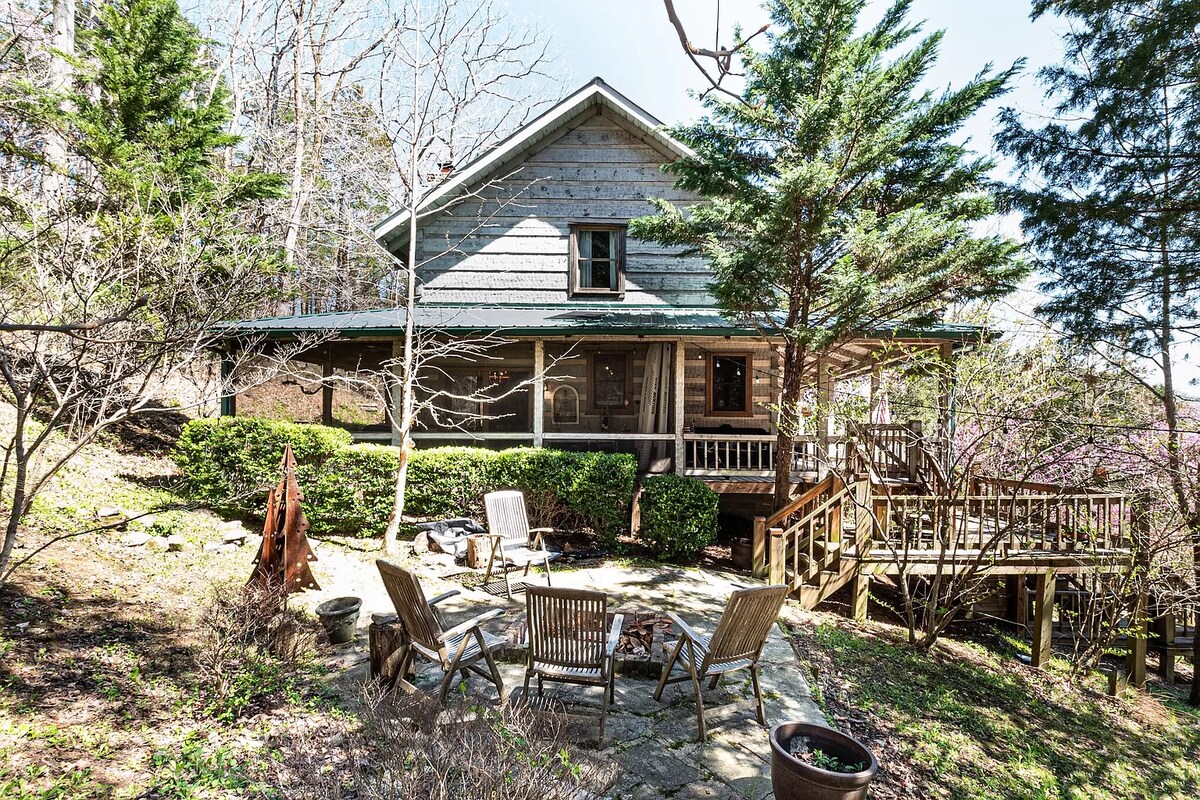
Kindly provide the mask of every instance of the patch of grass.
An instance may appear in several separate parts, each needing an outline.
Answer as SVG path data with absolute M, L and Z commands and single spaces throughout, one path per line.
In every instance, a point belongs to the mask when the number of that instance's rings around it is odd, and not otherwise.
M 814 692 L 832 723 L 869 742 L 883 767 L 879 781 L 908 797 L 916 786 L 916 795 L 943 798 L 1005 798 L 1095 800 L 1141 797 L 1182 799 L 1200 797 L 1200 714 L 1194 709 L 1141 694 L 1130 700 L 1113 699 L 1065 680 L 1066 667 L 1060 662 L 1042 673 L 1026 667 L 1016 657 L 1025 644 L 1001 638 L 987 644 L 947 640 L 927 654 L 908 648 L 898 630 L 879 625 L 850 629 L 840 619 L 794 630 L 797 647 L 816 667 L 819 691 Z
M 226 747 L 210 747 L 196 734 L 184 736 L 177 749 L 161 750 L 152 754 L 151 763 L 154 777 L 142 795 L 167 800 L 197 800 L 210 797 L 223 790 L 261 797 L 280 797 L 278 793 L 256 784 L 248 775 L 244 766 Z

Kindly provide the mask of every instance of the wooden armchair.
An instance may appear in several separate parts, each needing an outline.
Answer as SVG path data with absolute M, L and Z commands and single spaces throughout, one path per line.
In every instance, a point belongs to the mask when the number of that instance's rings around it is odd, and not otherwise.
M 400 658 L 394 680 L 410 692 L 417 688 L 405 679 L 414 658 L 420 656 L 439 665 L 444 673 L 439 697 L 444 703 L 456 671 L 466 680 L 472 671 L 495 685 L 502 702 L 507 698 L 502 678 L 491 653 L 491 648 L 506 642 L 504 638 L 483 632 L 481 625 L 505 614 L 503 609 L 491 609 L 449 629 L 445 629 L 434 607 L 439 603 L 461 593 L 456 589 L 427 601 L 416 575 L 383 559 L 376 562 L 387 591 L 408 637 L 408 643 L 393 654 L 384 667 L 383 674 L 390 674 L 391 660 Z M 477 665 L 480 660 L 486 661 L 487 672 Z
M 758 672 L 758 662 L 763 648 L 789 590 L 786 584 L 734 590 L 712 637 L 697 632 L 673 612 L 666 612 L 681 632 L 681 639 L 666 644 L 670 654 L 654 694 L 655 701 L 659 701 L 666 684 L 691 679 L 695 698 L 699 738 L 703 742 L 707 737 L 703 712 L 702 683 L 708 678 L 710 688 L 716 688 L 721 675 L 749 668 L 757 703 L 757 714 L 760 724 L 766 724 Z M 677 663 L 686 674 L 671 676 L 672 669 Z
M 493 568 L 498 566 L 504 577 L 506 596 L 511 598 L 511 587 L 508 576 L 508 568 L 512 566 L 525 568 L 523 575 L 527 576 L 532 565 L 542 565 L 546 571 L 547 585 L 550 585 L 550 561 L 562 555 L 546 549 L 543 535 L 554 530 L 550 528 L 530 528 L 527 518 L 524 497 L 520 491 L 500 491 L 486 494 L 484 498 L 490 542 L 490 552 L 484 581 L 486 585 L 493 573 Z
M 542 694 L 544 680 L 602 688 L 603 696 L 599 722 L 599 746 L 603 745 L 604 728 L 608 707 L 614 696 L 615 652 L 623 624 L 623 615 L 615 614 L 610 625 L 607 618 L 607 598 L 604 593 L 586 590 L 529 586 L 526 591 L 528 639 L 528 657 L 523 696 L 528 697 L 530 678 L 537 676 L 538 694 Z

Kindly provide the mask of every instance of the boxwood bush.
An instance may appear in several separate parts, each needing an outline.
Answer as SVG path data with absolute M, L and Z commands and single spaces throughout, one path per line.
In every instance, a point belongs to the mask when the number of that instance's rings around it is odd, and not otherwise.
M 717 534 L 718 496 L 700 480 L 676 475 L 662 475 L 649 478 L 643 484 L 640 500 L 641 521 L 638 537 L 656 550 L 658 555 L 667 559 L 677 559 L 690 557 L 715 540 Z
M 252 517 L 262 515 L 268 490 L 278 481 L 278 466 L 286 443 L 292 443 L 305 510 L 315 534 L 379 536 L 385 528 L 391 510 L 399 449 L 376 444 L 352 444 L 350 434 L 340 429 L 246 417 L 193 420 L 186 425 L 173 453 L 194 498 L 222 511 Z M 483 495 L 493 490 L 515 488 L 525 492 L 532 525 L 547 524 L 563 529 L 591 529 L 612 544 L 627 525 L 637 461 L 628 454 L 580 453 L 534 448 L 517 448 L 499 451 L 459 446 L 416 450 L 410 459 L 406 499 L 406 515 L 431 518 L 466 515 L 484 519 Z

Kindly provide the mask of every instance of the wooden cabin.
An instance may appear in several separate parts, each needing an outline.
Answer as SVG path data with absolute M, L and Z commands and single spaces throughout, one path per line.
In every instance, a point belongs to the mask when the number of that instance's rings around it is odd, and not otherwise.
M 495 337 L 498 343 L 479 359 L 445 359 L 426 372 L 431 389 L 469 396 L 485 387 L 501 401 L 425 415 L 413 437 L 418 445 L 534 446 L 635 452 L 645 473 L 673 472 L 702 478 L 721 494 L 770 496 L 775 459 L 781 339 L 723 316 L 709 292 L 710 272 L 705 258 L 627 236 L 628 221 L 653 211 L 646 199 L 658 196 L 684 205 L 704 199 L 677 189 L 663 166 L 691 152 L 665 132 L 661 123 L 597 77 L 473 163 L 455 170 L 430 194 L 419 212 L 417 328 L 451 338 Z M 313 381 L 364 367 L 377 370 L 402 344 L 404 309 L 379 310 L 251 320 L 238 327 L 283 338 L 335 331 L 337 339 L 305 353 Z M 888 360 L 925 349 L 947 356 L 978 343 L 985 332 L 977 326 L 937 325 L 918 331 L 875 329 L 821 357 L 810 378 L 816 394 L 829 398 L 839 382 L 867 375 Z M 229 402 L 227 412 L 277 414 L 348 427 L 362 440 L 396 441 L 382 410 L 327 385 L 307 406 L 295 381 L 291 399 L 248 392 Z M 845 464 L 844 436 L 826 420 L 813 420 L 810 431 L 798 439 L 793 459 L 798 485 L 823 478 L 826 463 Z M 408 217 L 402 211 L 381 222 L 375 232 L 380 244 L 401 261 L 408 257 Z
M 425 414 L 413 436 L 418 447 L 457 444 L 625 451 L 637 454 L 643 473 L 673 472 L 700 478 L 721 494 L 723 505 L 755 517 L 754 572 L 791 585 L 808 608 L 852 582 L 855 614 L 864 613 L 871 577 L 975 567 L 1008 579 L 1013 609 L 1035 600 L 1035 662 L 1048 654 L 1056 577 L 1127 564 L 1128 506 L 1120 496 L 994 482 L 951 497 L 938 471 L 947 430 L 945 408 L 937 431 L 922 432 L 910 423 L 859 427 L 851 438 L 820 417 L 797 440 L 792 455 L 797 498 L 783 509 L 772 506 L 782 340 L 722 314 L 709 291 L 711 275 L 705 259 L 628 236 L 628 221 L 653 211 L 646 199 L 657 196 L 683 205 L 704 200 L 677 188 L 663 166 L 690 153 L 657 119 L 596 78 L 472 163 L 455 167 L 420 207 L 416 246 L 420 295 L 414 322 L 419 332 L 449 340 L 496 340 L 485 357 L 448 359 L 428 365 L 430 387 L 468 397 L 486 386 L 502 399 L 486 405 L 467 399 L 457 415 Z M 230 334 L 265 335 L 279 341 L 324 331 L 328 339 L 303 355 L 315 382 L 364 367 L 373 370 L 402 352 L 405 310 L 388 306 L 375 310 L 260 319 L 238 323 Z M 980 342 L 985 331 L 975 326 L 936 325 L 920 330 L 873 329 L 821 356 L 808 379 L 816 398 L 827 401 L 842 382 L 868 375 L 889 361 L 927 349 L 946 359 Z M 359 439 L 398 442 L 381 407 L 326 382 L 308 404 L 292 408 L 304 387 L 296 381 L 292 397 L 243 395 L 227 400 L 225 413 L 279 412 L 310 421 L 346 425 Z M 374 231 L 379 243 L 402 262 L 408 255 L 409 219 L 402 211 L 387 218 Z

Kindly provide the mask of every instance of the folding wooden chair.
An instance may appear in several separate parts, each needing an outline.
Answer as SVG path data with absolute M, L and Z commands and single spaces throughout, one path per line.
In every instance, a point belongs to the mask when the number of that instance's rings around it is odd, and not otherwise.
M 457 589 L 427 600 L 415 574 L 380 558 L 376 563 L 387 591 L 408 637 L 408 643 L 391 656 L 382 672 L 388 675 L 392 659 L 401 658 L 394 679 L 410 692 L 417 688 L 404 679 L 414 658 L 420 656 L 439 665 L 444 672 L 439 698 L 445 702 L 455 672 L 460 672 L 465 681 L 473 671 L 495 685 L 502 702 L 507 698 L 502 678 L 491 653 L 491 648 L 505 643 L 505 638 L 483 632 L 481 624 L 504 615 L 504 609 L 491 609 L 449 629 L 445 629 L 434 607 L 446 599 L 461 594 Z M 486 661 L 487 672 L 476 664 L 479 660 Z
M 562 554 L 546 550 L 543 534 L 553 532 L 552 528 L 530 528 L 527 518 L 524 497 L 520 491 L 497 491 L 485 495 L 485 504 L 491 548 L 485 578 L 485 585 L 492 575 L 494 566 L 498 566 L 504 577 L 506 596 L 511 598 L 511 587 L 507 571 L 510 566 L 524 567 L 524 575 L 528 576 L 530 567 L 536 564 L 544 567 L 548 585 L 550 585 L 550 561 L 557 558 Z
M 666 644 L 670 654 L 653 697 L 658 702 L 667 684 L 690 679 L 694 689 L 699 737 L 702 742 L 707 738 L 703 713 L 702 682 L 708 679 L 710 689 L 716 687 L 721 676 L 740 669 L 749 669 L 757 702 L 757 714 L 760 724 L 766 724 L 758 672 L 758 661 L 770 631 L 789 592 L 786 584 L 737 590 L 732 593 L 715 631 L 710 637 L 699 634 L 673 612 L 666 613 L 681 632 L 681 639 Z M 677 663 L 686 673 L 672 677 L 671 670 Z
M 538 694 L 542 694 L 544 680 L 602 688 L 603 696 L 599 721 L 599 745 L 602 746 L 607 712 L 614 695 L 615 651 L 623 624 L 623 615 L 617 614 L 608 623 L 607 600 L 605 593 L 587 590 L 528 586 L 526 592 L 528 643 L 528 657 L 523 696 L 528 697 L 530 678 L 537 676 Z

